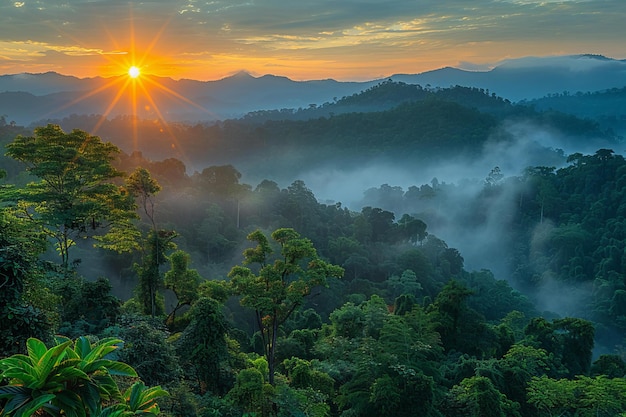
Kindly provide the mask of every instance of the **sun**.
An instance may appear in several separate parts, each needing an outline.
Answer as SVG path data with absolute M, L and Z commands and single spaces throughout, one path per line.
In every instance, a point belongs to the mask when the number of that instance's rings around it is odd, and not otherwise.
M 140 69 L 136 66 L 131 66 L 128 71 L 128 75 L 132 78 L 135 78 L 139 77 L 140 73 Z
M 109 34 L 115 49 L 122 52 L 103 55 L 110 63 L 115 75 L 104 79 L 105 83 L 67 103 L 62 107 L 69 107 L 90 97 L 94 97 L 105 91 L 117 90 L 89 133 L 95 134 L 120 102 L 128 99 L 130 113 L 132 117 L 132 131 L 133 149 L 138 150 L 139 137 L 140 109 L 144 108 L 146 112 L 142 117 L 161 123 L 171 141 L 173 149 L 177 149 L 183 161 L 187 158 L 184 151 L 169 124 L 156 99 L 156 92 L 170 96 L 199 109 L 208 114 L 213 114 L 207 109 L 161 83 L 158 77 L 151 74 L 159 60 L 151 54 L 169 21 L 165 23 L 147 46 L 143 48 L 143 53 L 138 53 L 138 46 L 135 42 L 134 27 L 131 13 L 130 42 L 125 46 L 121 45 Z M 146 73 L 142 72 L 142 68 L 151 70 Z M 77 44 L 82 43 L 77 39 Z

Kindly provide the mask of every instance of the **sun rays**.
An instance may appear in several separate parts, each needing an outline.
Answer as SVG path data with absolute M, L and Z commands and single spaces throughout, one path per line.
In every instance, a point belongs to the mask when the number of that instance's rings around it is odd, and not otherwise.
M 100 116 L 90 132 L 95 135 L 112 114 L 120 114 L 118 107 L 126 106 L 125 114 L 130 109 L 132 137 L 132 151 L 139 150 L 140 133 L 139 124 L 140 120 L 151 120 L 160 124 L 171 142 L 171 148 L 177 150 L 177 155 L 184 163 L 188 159 L 178 140 L 170 126 L 167 113 L 160 107 L 158 96 L 173 98 L 197 109 L 210 116 L 211 112 L 197 103 L 165 85 L 165 80 L 148 71 L 157 69 L 164 58 L 155 56 L 154 51 L 169 21 L 165 22 L 147 42 L 139 42 L 135 35 L 135 27 L 131 9 L 129 35 L 122 38 L 128 43 L 120 43 L 121 36 L 114 36 L 104 27 L 104 31 L 109 38 L 114 49 L 113 53 L 101 53 L 102 57 L 108 61 L 108 66 L 115 75 L 111 77 L 103 79 L 103 84 L 83 94 L 62 106 L 61 109 L 73 106 L 88 99 L 94 99 L 102 100 L 102 110 Z

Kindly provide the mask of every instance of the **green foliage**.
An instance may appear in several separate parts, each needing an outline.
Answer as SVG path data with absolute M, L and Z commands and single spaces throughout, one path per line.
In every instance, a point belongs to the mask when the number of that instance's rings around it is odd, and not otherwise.
M 187 378 L 197 381 L 199 385 L 197 389 L 199 393 L 203 394 L 208 391 L 215 394 L 224 394 L 232 385 L 233 376 L 230 372 L 228 358 L 228 347 L 226 337 L 227 325 L 221 307 L 218 302 L 210 298 L 201 298 L 193 306 L 189 313 L 190 323 L 176 342 L 177 351 L 181 359 Z
M 205 280 L 199 284 L 197 291 L 199 297 L 211 298 L 217 301 L 222 304 L 226 302 L 231 295 L 231 289 L 227 281 L 215 280 Z
M 528 385 L 532 378 L 544 375 L 554 375 L 556 371 L 553 359 L 545 350 L 519 344 L 512 346 L 499 363 L 498 365 L 501 371 L 503 382 L 498 388 L 507 398 L 520 404 L 523 415 L 528 415 L 529 410 L 527 406 L 526 395 L 526 390 Z
M 534 406 L 541 415 L 551 416 L 568 415 L 593 416 L 614 416 L 624 412 L 626 408 L 626 394 L 625 396 L 626 382 L 621 378 L 608 378 L 603 375 L 592 378 L 581 376 L 574 380 L 568 379 L 553 380 L 545 376 L 532 378 L 528 387 L 528 402 Z
M 104 339 L 93 344 L 84 337 L 79 337 L 73 342 L 68 339 L 60 339 L 57 345 L 49 348 L 42 342 L 32 337 L 27 341 L 28 355 L 19 354 L 0 360 L 0 375 L 4 383 L 0 388 L 0 400 L 4 400 L 3 415 L 12 416 L 27 416 L 43 412 L 53 415 L 71 415 L 75 416 L 96 415 L 158 415 L 157 398 L 167 394 L 158 387 L 147 388 L 140 382 L 133 384 L 123 396 L 112 376 L 137 377 L 136 371 L 127 364 L 106 358 L 123 341 L 113 338 Z M 103 409 L 103 405 L 118 403 Z
M 472 354 L 479 357 L 487 355 L 494 348 L 496 336 L 490 328 L 484 323 L 484 319 L 474 310 L 467 306 L 467 299 L 474 293 L 456 280 L 450 280 L 427 309 L 428 313 L 436 325 L 435 329 L 440 334 L 443 347 L 447 351 L 455 350 Z M 469 340 L 463 336 L 467 334 L 472 334 L 473 338 Z
M 239 408 L 245 413 L 257 413 L 261 415 L 267 415 L 271 407 L 272 390 L 264 381 L 263 375 L 257 368 L 248 368 L 240 371 L 237 376 L 234 388 L 230 390 L 227 397 Z
M 419 282 L 415 273 L 411 270 L 406 270 L 399 276 L 393 275 L 388 279 L 387 284 L 391 289 L 393 291 L 391 292 L 393 299 L 403 294 L 411 295 L 417 297 L 423 288 Z
M 107 333 L 124 340 L 123 347 L 116 352 L 119 359 L 133 367 L 142 381 L 149 385 L 156 385 L 171 386 L 182 378 L 181 361 L 177 355 L 173 344 L 169 340 L 170 335 L 161 320 L 143 316 L 121 316 L 117 326 L 107 329 Z
M 35 128 L 34 136 L 17 136 L 13 142 L 7 145 L 7 155 L 25 164 L 28 172 L 40 181 L 29 183 L 25 188 L 17 188 L 9 199 L 14 201 L 17 213 L 36 224 L 55 243 L 61 257 L 61 265 L 69 267 L 69 250 L 79 238 L 97 237 L 103 247 L 124 251 L 137 248 L 131 220 L 135 218 L 135 204 L 122 188 L 114 184 L 113 180 L 123 175 L 110 164 L 119 150 L 112 144 L 103 142 L 97 137 L 76 129 L 66 134 L 58 125 Z
M 454 404 L 453 408 L 459 409 L 461 415 L 472 417 L 505 417 L 503 403 L 507 398 L 497 390 L 488 378 L 480 376 L 475 376 L 463 380 L 460 385 L 452 388 L 449 394 Z
M 136 296 L 139 300 L 143 309 L 143 313 L 153 317 L 162 315 L 165 311 L 163 297 L 160 292 L 164 286 L 163 277 L 160 271 L 160 266 L 167 262 L 167 252 L 176 248 L 173 240 L 177 235 L 175 232 L 162 230 L 151 230 L 148 234 L 145 244 L 145 250 L 141 265 L 135 264 L 134 267 L 138 274 L 139 281 L 136 291 Z
M 62 311 L 61 316 L 62 324 L 60 332 L 70 337 L 77 337 L 80 330 L 85 334 L 97 335 L 107 327 L 113 325 L 119 316 L 121 303 L 119 299 L 111 294 L 112 286 L 106 278 L 99 278 L 94 282 L 87 281 L 81 277 L 68 277 L 55 285 L 55 291 L 60 298 Z
M 567 411 L 576 410 L 575 392 L 577 383 L 575 381 L 567 379 L 554 380 L 544 375 L 540 377 L 533 377 L 528 385 L 527 392 L 528 403 L 534 406 L 541 415 L 554 416 L 564 415 Z
M 551 323 L 541 317 L 531 320 L 525 331 L 528 341 L 552 354 L 558 365 L 563 367 L 569 378 L 578 375 L 588 375 L 591 367 L 592 352 L 594 345 L 594 327 L 592 323 L 586 320 L 575 318 L 556 319 Z
M 44 285 L 44 274 L 42 266 L 37 257 L 44 249 L 44 236 L 34 231 L 30 224 L 24 220 L 14 216 L 8 210 L 0 209 L 0 357 L 20 352 L 25 352 L 25 342 L 30 337 L 36 337 L 48 341 L 52 340 L 54 308 L 55 299 Z
M 619 355 L 602 354 L 592 364 L 590 372 L 591 376 L 605 375 L 609 378 L 620 378 L 626 376 L 626 363 Z
M 126 180 L 126 188 L 133 196 L 139 200 L 145 214 L 149 219 L 152 225 L 153 229 L 156 228 L 153 197 L 161 190 L 161 188 L 157 181 L 151 177 L 150 172 L 144 168 L 138 167 L 133 171 Z
M 580 394 L 578 401 L 578 407 L 584 410 L 584 415 L 597 416 L 613 416 L 622 413 L 626 410 L 626 381 L 622 378 L 610 379 L 605 376 L 598 376 L 594 378 L 580 376 L 577 384 Z
M 242 266 L 233 267 L 229 273 L 234 293 L 241 296 L 241 305 L 255 310 L 257 323 L 263 339 L 264 351 L 270 368 L 269 381 L 273 385 L 275 348 L 279 328 L 311 292 L 314 286 L 326 286 L 328 277 L 342 277 L 343 269 L 319 259 L 311 241 L 302 237 L 293 229 L 283 228 L 272 232 L 272 239 L 280 245 L 280 258 L 269 264 L 269 256 L 273 251 L 267 238 L 258 230 L 249 235 L 248 239 L 257 243 L 256 247 L 245 249 L 244 254 L 244 264 L 258 264 L 260 268 L 257 276 L 249 268 Z
M 202 278 L 196 270 L 192 269 L 188 269 L 188 265 L 190 257 L 186 252 L 179 250 L 171 254 L 169 258 L 171 269 L 165 273 L 164 280 L 165 288 L 172 290 L 176 296 L 177 303 L 168 317 L 168 321 L 175 321 L 176 311 L 185 306 L 189 306 L 195 302 L 198 298 L 198 287 Z

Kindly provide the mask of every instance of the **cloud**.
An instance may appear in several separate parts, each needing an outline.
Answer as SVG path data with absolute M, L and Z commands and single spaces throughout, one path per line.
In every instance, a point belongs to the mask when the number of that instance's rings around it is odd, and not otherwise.
M 485 0 L 469 2 L 465 0 L 435 1 L 394 0 L 382 2 L 378 0 L 305 0 L 290 2 L 279 0 L 252 1 L 248 0 L 181 1 L 157 0 L 145 2 L 68 0 L 63 3 L 25 0 L 0 3 L 0 40 L 3 44 L 31 42 L 44 45 L 53 50 L 74 47 L 108 53 L 126 48 L 132 37 L 142 49 L 151 48 L 156 55 L 168 55 L 174 63 L 182 53 L 192 54 L 207 51 L 207 58 L 196 63 L 195 68 L 212 68 L 225 74 L 236 70 L 237 60 L 214 61 L 213 56 L 248 57 L 260 67 L 260 62 L 295 63 L 293 68 L 285 67 L 286 75 L 300 74 L 308 64 L 309 71 L 326 71 L 324 78 L 335 78 L 334 69 L 341 75 L 352 71 L 354 78 L 363 79 L 363 74 L 388 75 L 399 72 L 419 72 L 460 63 L 465 68 L 479 69 L 507 57 L 591 52 L 614 56 L 623 52 L 622 39 L 626 38 L 626 13 L 622 0 L 588 1 L 528 1 Z M 326 62 L 326 67 L 316 68 L 311 62 Z M 29 54 L 32 64 L 38 64 L 36 54 Z M 0 45 L 0 55 L 10 56 Z M 180 70 L 190 71 L 190 65 Z M 356 63 L 347 68 L 346 62 Z
M 624 63 L 614 61 L 601 56 L 593 55 L 575 55 L 573 56 L 532 57 L 526 57 L 514 59 L 508 59 L 501 62 L 497 65 L 508 68 L 516 68 L 521 69 L 525 68 L 548 67 L 554 67 L 561 68 L 565 71 L 578 72 L 586 72 L 609 66 L 614 66 L 616 65 L 625 66 Z

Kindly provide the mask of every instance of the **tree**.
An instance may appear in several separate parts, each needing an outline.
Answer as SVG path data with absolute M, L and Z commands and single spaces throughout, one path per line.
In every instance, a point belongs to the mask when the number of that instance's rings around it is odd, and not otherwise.
M 200 394 L 209 391 L 216 395 L 223 394 L 227 391 L 228 379 L 224 369 L 228 356 L 228 349 L 226 337 L 227 324 L 218 302 L 210 298 L 202 298 L 194 304 L 189 313 L 191 321 L 180 337 L 177 342 L 177 350 L 180 356 L 185 362 L 184 368 L 190 376 L 198 381 Z
M 140 202 L 144 212 L 150 221 L 153 229 L 155 229 L 156 225 L 154 215 L 154 205 L 153 196 L 159 192 L 161 188 L 157 181 L 152 178 L 149 171 L 144 168 L 137 167 L 133 173 L 126 179 L 126 187 Z
M 447 351 L 454 349 L 465 352 L 469 347 L 463 335 L 466 333 L 461 330 L 466 326 L 466 321 L 471 318 L 475 320 L 474 315 L 469 314 L 471 310 L 466 305 L 466 299 L 474 293 L 469 289 L 455 280 L 450 280 L 428 308 L 428 312 L 436 326 L 435 328 L 440 335 L 444 347 Z
M 169 339 L 171 335 L 160 319 L 154 319 L 145 316 L 129 315 L 120 318 L 119 323 L 114 329 L 119 328 L 115 335 L 124 341 L 123 347 L 116 352 L 118 359 L 134 368 L 143 382 L 149 385 L 174 385 L 182 378 L 182 371 L 179 357 L 176 354 L 175 348 Z
M 414 244 L 421 242 L 425 239 L 428 234 L 426 231 L 427 227 L 426 223 L 407 214 L 404 214 L 398 222 L 398 229 L 402 236 L 404 238 Z
M 407 269 L 402 272 L 401 276 L 393 275 L 387 280 L 387 284 L 392 291 L 392 295 L 394 299 L 399 296 L 403 294 L 409 294 L 417 297 L 419 291 L 423 289 L 414 271 Z
M 165 312 L 163 299 L 159 292 L 163 286 L 163 277 L 160 271 L 160 266 L 166 263 L 168 259 L 166 254 L 168 250 L 175 249 L 176 245 L 171 241 L 178 235 L 174 232 L 162 230 L 151 230 L 148 235 L 146 245 L 146 251 L 141 265 L 135 264 L 134 266 L 138 273 L 139 281 L 137 289 L 137 295 L 142 306 L 144 314 L 148 314 L 154 317 Z
M 496 389 L 489 378 L 482 376 L 475 376 L 464 379 L 459 385 L 452 388 L 449 395 L 452 397 L 452 401 L 462 410 L 462 415 L 470 417 L 505 417 L 504 409 L 508 408 L 506 407 L 507 398 Z
M 311 241 L 301 237 L 294 229 L 282 228 L 273 232 L 271 238 L 279 244 L 281 257 L 270 263 L 269 257 L 273 251 L 266 236 L 258 230 L 248 235 L 248 240 L 258 243 L 255 247 L 244 250 L 244 264 L 257 264 L 259 268 L 257 275 L 246 266 L 234 266 L 228 274 L 235 293 L 241 296 L 240 304 L 255 310 L 257 323 L 263 340 L 264 351 L 269 367 L 269 384 L 274 385 L 274 361 L 276 342 L 279 328 L 302 303 L 315 286 L 326 286 L 328 277 L 340 278 L 343 274 L 343 268 L 328 263 L 320 259 Z
M 227 397 L 243 411 L 243 415 L 267 415 L 270 405 L 266 395 L 273 390 L 266 388 L 267 383 L 264 382 L 264 377 L 260 370 L 253 368 L 242 369 L 238 374 L 234 388 L 229 392 Z
M 538 349 L 533 347 L 520 344 L 514 344 L 499 362 L 498 366 L 501 371 L 504 383 L 498 387 L 501 392 L 507 396 L 507 398 L 520 404 L 523 416 L 530 412 L 527 402 L 527 388 L 529 383 L 533 377 L 544 375 L 552 371 L 551 366 L 552 359 L 544 349 Z
M 112 287 L 108 280 L 101 277 L 94 281 L 89 281 L 81 277 L 66 278 L 55 287 L 55 292 L 59 295 L 62 306 L 61 319 L 63 324 L 58 333 L 74 337 L 83 334 L 98 334 L 107 327 L 115 323 L 120 313 L 121 301 L 111 293 Z
M 137 235 L 131 221 L 136 217 L 134 201 L 124 189 L 113 181 L 124 175 L 110 164 L 120 150 L 113 145 L 78 129 L 66 134 L 59 126 L 50 124 L 35 129 L 34 136 L 27 137 L 19 135 L 7 147 L 7 155 L 26 164 L 28 172 L 40 181 L 28 183 L 25 188 L 13 189 L 11 193 L 4 193 L 3 199 L 13 201 L 15 209 L 22 217 L 35 223 L 55 242 L 63 267 L 69 268 L 69 250 L 79 238 L 95 237 L 99 240 L 99 246 L 120 251 L 129 251 L 137 248 L 136 239 Z
M 577 318 L 566 317 L 561 319 L 555 319 L 551 323 L 543 318 L 533 318 L 525 329 L 526 339 L 541 348 L 554 355 L 555 360 L 565 367 L 566 376 L 571 377 L 579 375 L 588 375 L 591 368 L 592 355 L 595 331 L 593 323 L 586 320 Z
M 597 416 L 609 416 L 622 415 L 626 408 L 626 381 L 622 378 L 610 379 L 603 375 L 593 378 L 582 376 L 578 376 L 577 386 L 580 393 L 578 408 L 588 410 L 590 415 Z
M 193 304 L 198 298 L 198 287 L 202 278 L 198 272 L 194 269 L 188 269 L 188 265 L 190 257 L 186 252 L 179 250 L 171 254 L 169 258 L 171 265 L 171 269 L 165 273 L 164 281 L 165 287 L 173 291 L 176 296 L 177 303 L 168 317 L 168 321 L 174 322 L 176 317 L 176 313 L 180 308 Z
M 535 407 L 541 414 L 551 417 L 561 416 L 570 410 L 576 409 L 576 402 L 575 393 L 577 382 L 572 380 L 564 379 L 555 380 L 548 377 L 545 374 L 540 377 L 534 376 L 528 384 L 527 391 L 527 402 Z
M 0 210 L 0 357 L 20 352 L 24 350 L 26 340 L 30 337 L 36 337 L 46 340 L 51 340 L 53 333 L 53 328 L 50 311 L 55 305 L 37 305 L 33 302 L 34 294 L 48 292 L 40 283 L 43 272 L 37 259 L 38 255 L 45 250 L 45 237 L 35 231 L 26 220 L 14 217 L 9 210 Z M 37 298 L 46 299 L 39 296 Z
M 163 278 L 160 271 L 160 267 L 167 262 L 166 251 L 175 249 L 176 245 L 172 241 L 178 235 L 173 231 L 158 229 L 155 219 L 154 204 L 152 197 L 161 190 L 160 185 L 151 177 L 149 172 L 143 168 L 137 168 L 126 181 L 126 188 L 133 197 L 139 200 L 144 211 L 150 222 L 151 226 L 143 245 L 142 265 L 134 264 L 139 277 L 139 284 L 136 291 L 143 307 L 144 314 L 149 314 L 154 317 L 165 312 L 163 300 L 159 295 L 159 291 L 163 286 Z

